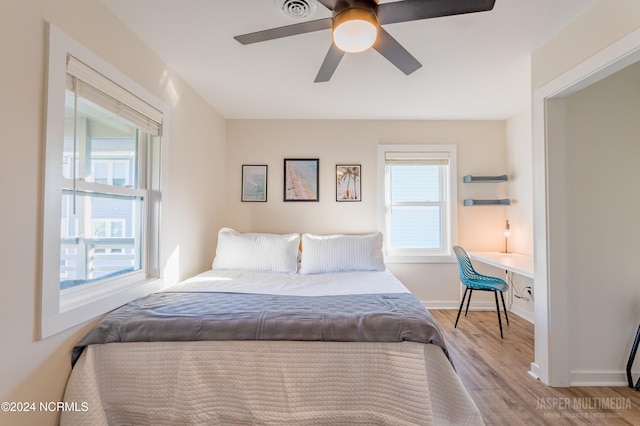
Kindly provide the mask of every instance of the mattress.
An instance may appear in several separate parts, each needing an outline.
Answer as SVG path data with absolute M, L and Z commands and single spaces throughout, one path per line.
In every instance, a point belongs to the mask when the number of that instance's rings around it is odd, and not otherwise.
M 184 341 L 180 342 L 143 342 L 92 344 L 83 352 L 73 369 L 65 393 L 65 401 L 89 409 L 62 413 L 61 425 L 151 424 L 156 425 L 192 424 L 223 425 L 400 425 L 483 424 L 481 415 L 460 381 L 441 346 L 412 342 L 254 341 Z M 307 275 L 210 270 L 191 279 L 170 290 L 201 292 L 239 292 L 313 297 L 318 296 L 381 293 L 408 293 L 407 289 L 388 271 Z

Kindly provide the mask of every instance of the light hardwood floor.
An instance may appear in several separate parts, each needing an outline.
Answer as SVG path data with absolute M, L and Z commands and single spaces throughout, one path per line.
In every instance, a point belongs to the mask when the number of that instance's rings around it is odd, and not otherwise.
M 465 386 L 481 412 L 487 425 L 640 425 L 640 392 L 627 387 L 583 387 L 555 388 L 549 387 L 534 379 L 528 373 L 531 362 L 534 358 L 533 335 L 533 325 L 514 314 L 509 316 L 510 325 L 506 326 L 503 315 L 504 339 L 500 339 L 499 330 L 495 311 L 470 311 L 466 318 L 462 314 L 456 330 L 454 326 L 457 310 L 430 310 L 443 331 L 453 363 Z

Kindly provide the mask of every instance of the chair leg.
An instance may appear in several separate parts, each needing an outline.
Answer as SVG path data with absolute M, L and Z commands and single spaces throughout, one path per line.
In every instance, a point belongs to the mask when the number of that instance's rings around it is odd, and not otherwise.
M 467 302 L 467 304 L 465 312 L 465 318 L 467 315 L 468 311 L 473 290 L 474 289 L 470 288 L 469 296 Z
M 503 335 L 501 318 L 498 299 L 497 292 L 497 290 L 493 290 L 496 304 L 498 320 L 500 329 L 500 334 L 502 339 L 503 337 Z
M 509 325 L 509 321 L 508 316 L 504 299 L 504 293 L 502 292 L 500 292 L 501 299 L 502 301 L 503 309 L 504 311 L 507 324 L 508 325 Z
M 455 328 L 457 328 L 457 325 L 460 315 L 467 293 L 467 291 L 470 289 L 467 287 L 465 287 L 465 291 L 463 295 L 459 309 L 454 327 Z
M 631 370 L 633 365 L 636 354 L 640 345 L 640 326 L 639 326 L 633 343 L 631 352 L 626 367 L 626 373 L 629 387 L 634 388 Z M 636 390 L 640 390 L 640 377 L 635 387 Z

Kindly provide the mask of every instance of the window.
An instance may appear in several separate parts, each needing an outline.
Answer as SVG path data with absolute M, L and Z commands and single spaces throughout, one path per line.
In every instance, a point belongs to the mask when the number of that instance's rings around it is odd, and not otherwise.
M 384 250 L 387 263 L 410 263 L 451 261 L 451 247 L 456 238 L 456 199 L 455 145 L 380 145 L 378 149 L 378 162 L 380 189 L 379 227 L 385 236 Z
M 162 146 L 167 141 L 160 136 L 166 124 L 166 107 L 157 99 L 55 27 L 50 24 L 47 102 L 45 185 L 43 240 L 42 311 L 41 325 L 43 338 L 97 316 L 160 287 L 160 261 L 159 234 Z

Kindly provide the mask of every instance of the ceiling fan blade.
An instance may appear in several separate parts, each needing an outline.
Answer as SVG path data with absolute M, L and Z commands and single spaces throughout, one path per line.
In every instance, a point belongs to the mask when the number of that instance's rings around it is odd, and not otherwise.
M 423 65 L 413 56 L 396 40 L 385 30 L 379 26 L 377 40 L 372 47 L 388 60 L 405 74 L 408 75 L 420 68 Z
M 291 25 L 246 34 L 233 37 L 237 40 L 237 41 L 244 45 L 276 39 L 296 35 L 328 29 L 332 29 L 332 18 L 324 18 L 317 20 L 309 21 Z
M 407 0 L 401 1 L 379 4 L 377 8 L 377 16 L 380 25 L 426 19 L 430 18 L 470 13 L 486 11 L 493 9 L 496 0 Z
M 326 82 L 330 80 L 340 62 L 344 56 L 345 52 L 341 50 L 333 43 L 332 43 L 328 51 L 317 75 L 314 81 L 315 83 L 320 82 Z

